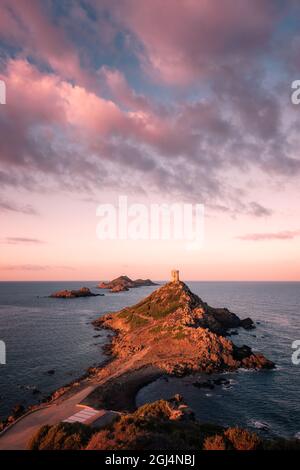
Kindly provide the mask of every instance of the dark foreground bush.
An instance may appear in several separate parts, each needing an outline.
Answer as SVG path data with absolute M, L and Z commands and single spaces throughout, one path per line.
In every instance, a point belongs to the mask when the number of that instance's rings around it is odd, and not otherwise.
M 28 446 L 29 450 L 79 450 L 85 448 L 91 437 L 94 431 L 89 427 L 79 423 L 61 423 L 52 426 L 46 425 L 41 427 L 37 433 L 30 439 Z
M 185 415 L 178 408 L 168 401 L 160 400 L 159 401 L 142 406 L 135 412 L 131 414 L 123 415 L 108 428 L 104 429 L 93 435 L 87 447 L 88 450 L 172 450 L 184 449 L 189 450 L 199 450 L 199 425 L 191 419 L 185 419 Z
M 204 440 L 203 446 L 203 450 L 257 450 L 262 448 L 262 442 L 257 435 L 246 430 L 236 427 L 234 428 L 229 428 L 225 430 L 221 433 L 208 437 Z
M 270 441 L 265 441 L 263 444 L 263 449 L 266 450 L 279 450 L 283 451 L 286 450 L 290 451 L 295 450 L 300 451 L 300 440 L 298 439 L 289 439 L 277 438 L 277 439 Z
M 44 426 L 30 439 L 29 450 L 77 450 L 81 449 L 94 450 L 153 450 L 172 451 L 185 450 L 189 451 L 214 450 L 300 450 L 300 441 L 280 439 L 270 441 L 260 439 L 256 434 L 237 427 L 227 428 L 209 424 L 201 424 L 194 419 L 193 415 L 179 396 L 169 400 L 160 400 L 145 405 L 139 408 L 133 413 L 123 414 L 113 422 L 100 430 L 94 430 L 80 423 L 62 423 L 52 426 Z
M 233 428 L 230 428 L 225 431 L 224 435 L 228 440 L 232 446 L 236 450 L 255 450 L 259 449 L 262 443 L 261 441 L 255 433 L 252 433 L 246 430 L 237 427 Z
M 279 438 L 271 440 L 261 439 L 254 433 L 248 431 L 237 427 L 233 428 L 228 428 L 221 433 L 210 436 L 205 439 L 203 445 L 203 450 L 248 450 L 246 451 L 255 450 L 288 450 L 286 451 L 295 450 L 300 450 L 300 441 L 296 439 L 287 439 Z
M 227 446 L 226 447 L 226 442 L 223 436 L 221 435 L 216 434 L 216 435 L 209 437 L 208 437 L 204 440 L 203 449 L 204 450 L 226 450 Z

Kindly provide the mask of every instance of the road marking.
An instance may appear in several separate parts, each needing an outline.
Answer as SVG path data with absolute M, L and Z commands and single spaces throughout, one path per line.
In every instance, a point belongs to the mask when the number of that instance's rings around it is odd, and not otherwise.
M 66 419 L 62 422 L 74 423 L 72 422 L 84 422 L 96 415 L 100 413 L 100 410 L 90 409 L 85 409 L 81 411 L 80 411 Z M 102 414 L 105 414 L 104 410 Z

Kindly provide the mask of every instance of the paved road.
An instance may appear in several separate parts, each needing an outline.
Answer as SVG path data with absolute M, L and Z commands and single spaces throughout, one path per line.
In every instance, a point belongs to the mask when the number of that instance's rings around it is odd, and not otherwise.
M 56 424 L 74 414 L 78 411 L 78 407 L 75 406 L 82 401 L 96 386 L 92 385 L 85 388 L 76 394 L 58 404 L 52 404 L 50 407 L 39 410 L 23 418 L 3 434 L 0 438 L 0 450 L 22 450 L 27 448 L 28 441 L 35 431 L 39 429 L 42 425 L 49 424 Z
M 139 362 L 147 352 L 149 348 L 146 348 L 139 352 L 124 365 L 123 359 L 113 361 L 104 368 L 102 378 L 98 377 L 97 381 L 91 383 L 75 394 L 66 399 L 60 399 L 56 404 L 55 402 L 46 408 L 43 408 L 23 418 L 4 433 L 0 438 L 0 450 L 22 450 L 26 449 L 30 438 L 42 425 L 49 424 L 56 424 L 75 414 L 79 409 L 76 405 L 83 401 L 91 392 L 102 384 L 108 379 L 118 378 L 131 369 L 133 370 L 137 367 L 135 363 Z

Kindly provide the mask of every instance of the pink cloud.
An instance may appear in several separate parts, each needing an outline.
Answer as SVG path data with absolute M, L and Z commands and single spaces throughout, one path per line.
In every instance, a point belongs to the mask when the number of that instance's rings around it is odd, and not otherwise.
M 257 233 L 244 235 L 237 237 L 238 239 L 246 241 L 260 241 L 281 240 L 290 240 L 300 236 L 300 230 L 295 230 L 297 231 L 284 231 L 271 233 Z
M 0 162 L 12 165 L 32 166 L 36 169 L 51 172 L 61 171 L 68 163 L 64 159 L 64 153 L 68 161 L 70 156 L 68 150 L 69 146 L 79 149 L 85 154 L 84 168 L 93 170 L 88 161 L 90 154 L 96 154 L 99 160 L 104 159 L 116 159 L 117 163 L 127 162 L 131 161 L 138 166 L 143 165 L 146 157 L 134 158 L 134 148 L 132 154 L 126 153 L 127 141 L 131 139 L 137 142 L 146 140 L 150 142 L 159 127 L 159 120 L 154 121 L 154 116 L 137 111 L 125 111 L 112 101 L 101 97 L 78 85 L 73 85 L 53 74 L 43 73 L 25 60 L 17 59 L 8 61 L 5 72 L 0 76 L 6 82 L 8 90 L 8 102 L 1 114 L 0 139 Z M 76 158 L 73 150 L 73 157 L 68 166 L 75 166 L 77 171 L 81 171 L 79 161 L 83 164 L 82 154 Z M 62 152 L 54 145 L 59 134 L 64 135 Z
M 123 110 L 112 100 L 103 98 L 81 86 L 72 84 L 53 74 L 43 73 L 25 60 L 17 59 L 8 61 L 5 73 L 1 75 L 7 85 L 8 93 L 8 104 L 4 110 L 7 119 L 15 130 L 10 138 L 14 140 L 22 135 L 25 135 L 30 126 L 49 127 L 48 138 L 53 137 L 50 126 L 69 126 L 76 129 L 74 136 L 77 141 L 80 137 L 103 138 L 118 136 L 126 139 L 130 138 L 138 142 L 148 143 L 150 145 L 164 146 L 164 140 L 168 135 L 167 142 L 173 132 L 174 120 L 168 122 L 145 105 L 145 111 L 138 107 L 138 100 L 122 77 L 112 74 L 117 78 L 114 89 L 124 93 L 123 98 L 128 98 L 134 109 Z M 2 145 L 8 149 L 12 143 L 9 138 L 2 139 Z M 122 85 L 119 90 L 120 80 Z M 6 152 L 1 157 L 5 158 Z M 7 159 L 12 157 L 7 154 Z M 124 84 L 125 90 L 121 89 Z
M 46 271 L 54 269 L 57 270 L 74 270 L 74 267 L 68 266 L 51 266 L 47 265 L 29 264 L 26 264 L 22 265 L 0 265 L 0 269 L 4 271 L 21 271 L 19 272 L 26 271 Z
M 1 243 L 12 245 L 25 244 L 29 244 L 38 245 L 46 243 L 42 240 L 37 239 L 33 238 L 21 237 L 7 237 L 3 239 L 2 239 Z
M 115 100 L 124 105 L 132 109 L 145 110 L 149 110 L 150 106 L 149 102 L 144 96 L 138 95 L 131 89 L 123 73 L 119 70 L 110 68 L 106 66 L 99 71 L 99 75 L 103 78 L 108 88 Z
M 1 114 L 0 139 L 0 161 L 3 165 L 0 171 L 0 181 L 12 185 L 22 174 L 34 177 L 43 186 L 42 176 L 48 177 L 64 187 L 87 189 L 107 185 L 129 188 L 130 184 L 143 190 L 146 185 L 149 191 L 158 190 L 204 201 L 212 206 L 230 205 L 230 213 L 243 212 L 251 216 L 264 216 L 272 214 L 270 210 L 254 202 L 242 204 L 234 189 L 231 181 L 226 181 L 224 177 L 226 171 L 241 167 L 246 168 L 262 159 L 267 162 L 266 153 L 274 148 L 276 139 L 282 139 L 278 129 L 276 114 L 279 110 L 275 102 L 263 95 L 248 117 L 245 110 L 255 97 L 256 83 L 248 90 L 249 98 L 244 98 L 245 82 L 239 87 L 234 86 L 239 77 L 229 74 L 231 83 L 220 89 L 213 98 L 190 102 L 181 102 L 166 106 L 160 106 L 135 93 L 122 73 L 113 69 L 103 68 L 100 73 L 110 91 L 111 98 L 100 96 L 79 84 L 74 85 L 54 73 L 41 72 L 37 67 L 22 59 L 11 59 L 1 77 L 6 82 L 8 91 L 8 103 Z M 258 125 L 270 113 L 274 119 L 273 125 Z M 261 118 L 259 114 L 261 104 L 268 112 Z M 218 99 L 225 104 L 224 109 L 218 105 Z M 272 139 L 269 147 L 264 136 Z M 248 148 L 249 156 L 243 158 Z M 248 137 L 252 143 L 247 147 Z M 27 182 L 26 188 L 34 184 Z M 249 132 L 242 132 L 246 126 Z M 182 173 L 186 177 L 178 178 Z
M 47 9 L 47 5 L 37 0 L 30 0 L 30 2 L 15 0 L 2 0 L 0 8 L 0 39 L 1 37 L 14 44 L 22 47 L 25 51 L 34 56 L 46 64 L 50 65 L 52 69 L 58 72 L 64 77 L 68 79 L 75 79 L 81 83 L 91 83 L 92 79 L 85 71 L 81 69 L 80 60 L 78 52 L 67 37 L 63 29 L 51 22 L 51 14 Z
M 34 216 L 38 215 L 38 214 L 34 208 L 30 205 L 26 205 L 20 204 L 10 201 L 3 199 L 0 195 L 0 213 L 2 212 L 15 213 L 19 213 L 29 215 L 34 215 Z
M 122 113 L 116 104 L 109 100 L 103 99 L 81 86 L 73 85 L 54 74 L 43 73 L 27 61 L 20 59 L 8 61 L 5 73 L 1 75 L 7 85 L 8 93 L 8 103 L 4 110 L 7 117 L 15 121 L 16 126 L 21 121 L 28 126 L 33 125 L 53 124 L 58 125 L 70 125 L 104 134 L 117 128 L 122 120 Z
M 142 2 L 138 0 L 126 0 L 121 3 L 114 2 L 114 12 L 116 17 L 137 37 L 145 51 L 146 55 L 141 51 L 140 58 L 149 71 L 168 83 L 184 84 L 195 80 L 208 73 L 215 73 L 221 63 L 228 63 L 228 60 L 234 60 L 236 64 L 242 59 L 246 64 L 255 54 L 260 53 L 262 46 L 266 48 L 277 17 L 277 8 L 274 2 L 267 0 L 257 0 L 236 2 L 235 0 L 223 0 L 221 6 L 219 0 L 182 0 L 178 2 L 173 0 Z

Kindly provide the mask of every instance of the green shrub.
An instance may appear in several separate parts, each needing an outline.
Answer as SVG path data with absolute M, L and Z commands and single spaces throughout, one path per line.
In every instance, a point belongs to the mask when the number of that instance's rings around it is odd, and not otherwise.
M 181 300 L 178 295 L 178 292 L 170 290 L 169 295 L 162 299 L 157 299 L 156 296 L 151 296 L 145 299 L 138 303 L 134 306 L 130 308 L 126 308 L 118 314 L 119 318 L 124 318 L 131 321 L 133 317 L 141 315 L 143 317 L 151 317 L 155 319 L 160 319 L 165 317 L 177 310 L 181 305 Z
M 132 414 L 127 414 L 122 416 L 110 426 L 93 435 L 87 446 L 87 450 L 176 450 L 180 449 L 193 450 L 197 450 L 199 445 L 199 426 L 193 422 L 175 420 L 171 418 L 172 410 L 167 401 L 161 400 L 156 401 L 156 402 L 144 405 Z
M 226 450 L 226 443 L 223 436 L 218 434 L 213 436 L 212 436 L 205 439 L 203 447 L 203 450 Z
M 246 430 L 237 427 L 233 428 L 228 428 L 224 433 L 225 436 L 232 445 L 235 450 L 255 450 L 259 448 L 261 444 L 261 441 L 257 435 Z
M 161 325 L 158 325 L 154 327 L 150 330 L 151 335 L 152 334 L 156 334 L 160 333 L 163 329 Z
M 94 431 L 89 427 L 80 423 L 61 423 L 52 426 L 46 425 L 41 427 L 33 436 L 30 440 L 28 446 L 29 450 L 79 450 L 85 447 L 90 439 Z
M 141 420 L 168 420 L 171 414 L 171 410 L 169 405 L 167 401 L 161 399 L 151 403 L 148 403 L 138 408 L 133 415 L 136 421 Z
M 119 312 L 117 316 L 120 318 L 128 319 L 129 318 L 132 316 L 132 312 L 131 312 L 127 309 L 122 310 L 120 313 Z
M 152 318 L 157 319 L 163 318 L 169 315 L 178 309 L 180 306 L 177 299 L 177 301 L 171 302 L 166 305 L 160 304 L 151 304 L 151 308 L 150 309 L 149 314 Z
M 127 321 L 130 323 L 131 327 L 136 328 L 143 326 L 146 326 L 144 325 L 148 324 L 148 320 L 144 318 L 140 317 L 136 315 L 132 315 L 132 317 Z
M 182 331 L 177 332 L 174 336 L 174 338 L 179 340 L 182 339 L 186 338 L 186 334 Z

